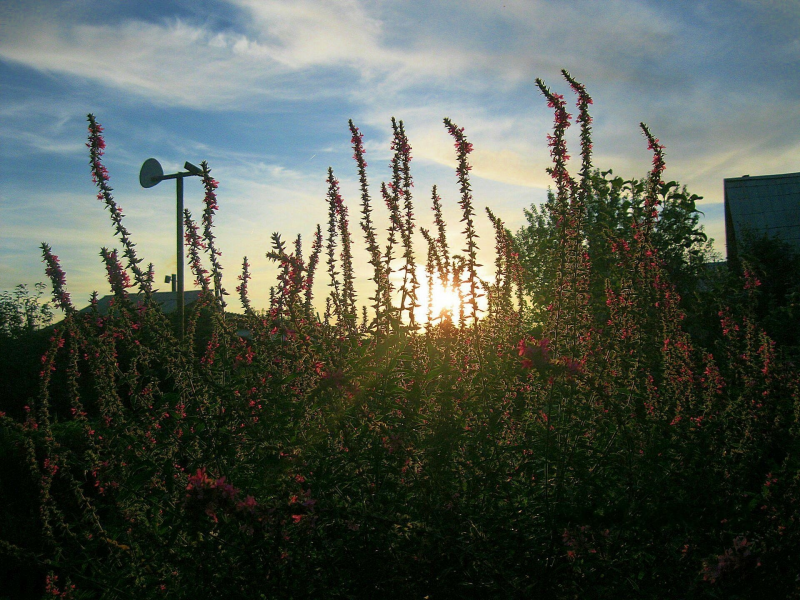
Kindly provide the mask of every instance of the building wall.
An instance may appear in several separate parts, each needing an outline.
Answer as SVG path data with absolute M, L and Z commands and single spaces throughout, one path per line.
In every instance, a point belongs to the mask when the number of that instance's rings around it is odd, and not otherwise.
M 738 253 L 739 246 L 746 235 L 777 237 L 788 243 L 800 253 L 800 173 L 760 176 L 747 176 L 724 179 L 724 193 L 727 254 L 729 260 L 735 260 Z

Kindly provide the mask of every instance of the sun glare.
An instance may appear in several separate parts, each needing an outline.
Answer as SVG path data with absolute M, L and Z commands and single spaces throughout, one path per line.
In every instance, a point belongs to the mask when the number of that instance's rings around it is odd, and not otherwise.
M 459 313 L 460 302 L 457 290 L 443 286 L 440 282 L 434 281 L 432 292 L 431 306 L 432 310 L 432 319 L 437 320 L 444 317 L 448 312 L 455 323 L 457 322 Z M 428 290 L 425 288 L 423 299 L 425 303 L 424 309 L 427 313 L 427 306 Z
M 431 320 L 433 324 L 444 322 L 449 318 L 452 322 L 457 324 L 459 320 L 460 304 L 458 291 L 454 289 L 448 284 L 441 281 L 438 277 L 434 277 L 432 289 L 431 306 Z M 420 284 L 417 301 L 419 306 L 415 313 L 417 321 L 424 324 L 428 318 L 429 291 L 427 277 L 423 268 L 418 267 L 418 280 Z
M 433 280 L 431 303 L 431 323 L 435 325 L 447 321 L 449 317 L 453 324 L 459 324 L 460 303 L 458 291 L 447 282 L 443 283 L 437 276 Z M 428 320 L 428 309 L 429 295 L 427 275 L 423 266 L 417 265 L 417 279 L 419 286 L 417 293 L 417 302 L 418 306 L 415 312 L 415 319 L 418 324 L 425 324 Z M 397 270 L 392 277 L 396 295 L 402 283 L 402 274 Z M 485 292 L 481 291 L 481 296 L 478 300 L 479 317 L 487 308 Z M 467 284 L 462 284 L 462 293 L 466 300 L 467 292 Z M 464 310 L 465 316 L 469 319 L 470 309 L 465 303 Z M 408 316 L 406 312 L 403 316 L 403 320 L 407 322 Z M 484 281 L 491 279 L 481 274 Z M 400 301 L 398 296 L 394 301 Z

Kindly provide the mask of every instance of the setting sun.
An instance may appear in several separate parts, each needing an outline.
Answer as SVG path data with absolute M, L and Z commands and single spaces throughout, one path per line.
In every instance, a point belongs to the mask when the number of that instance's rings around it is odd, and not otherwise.
M 431 308 L 431 318 L 433 322 L 438 322 L 445 319 L 448 312 L 453 322 L 458 322 L 460 302 L 458 291 L 447 285 L 435 279 L 432 287 Z M 429 294 L 427 282 L 423 282 L 423 287 L 419 288 L 422 293 L 420 298 L 421 310 L 426 318 Z
M 446 321 L 448 316 L 455 325 L 459 322 L 460 305 L 462 301 L 459 297 L 458 290 L 454 288 L 450 282 L 442 282 L 438 275 L 433 280 L 431 303 L 431 314 L 430 319 L 432 324 L 437 324 Z M 427 275 L 423 266 L 417 266 L 417 278 L 419 285 L 417 300 L 418 307 L 415 312 L 415 317 L 418 323 L 424 323 L 428 321 L 428 314 L 429 292 Z M 467 316 L 470 310 L 466 305 L 467 285 L 462 285 L 462 296 L 465 303 L 464 311 Z M 486 300 L 485 295 L 478 298 L 478 306 L 480 312 L 486 309 Z M 485 281 L 490 278 L 481 273 Z

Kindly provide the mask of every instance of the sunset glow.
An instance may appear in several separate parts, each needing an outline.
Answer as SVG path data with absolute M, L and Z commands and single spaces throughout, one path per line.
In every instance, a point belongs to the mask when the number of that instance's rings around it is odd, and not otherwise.
M 431 301 L 431 319 L 433 323 L 446 322 L 448 313 L 454 323 L 458 323 L 460 302 L 458 291 L 450 286 L 444 284 L 435 277 L 433 286 L 431 290 L 432 294 Z M 423 293 L 420 299 L 422 316 L 423 320 L 427 318 L 429 292 L 426 281 Z

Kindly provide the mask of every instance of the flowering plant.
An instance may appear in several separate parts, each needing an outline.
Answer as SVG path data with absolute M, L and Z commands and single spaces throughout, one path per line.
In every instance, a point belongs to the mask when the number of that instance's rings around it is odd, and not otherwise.
M 495 277 L 480 279 L 469 144 L 463 128 L 444 120 L 455 147 L 464 254 L 453 254 L 442 213 L 444 194 L 432 189 L 433 226 L 419 227 L 412 200 L 411 149 L 402 122 L 394 120 L 388 181 L 379 187 L 391 222 L 385 247 L 377 239 L 361 131 L 349 122 L 361 196 L 360 226 L 369 252 L 374 293 L 359 314 L 354 284 L 350 213 L 332 169 L 327 173 L 328 236 L 318 227 L 306 259 L 301 238 L 288 245 L 275 233 L 268 256 L 278 264 L 278 278 L 266 310 L 254 309 L 248 297 L 251 264 L 244 258 L 237 288 L 244 314 L 226 312 L 220 259 L 213 232 L 220 188 L 203 162 L 204 210 L 200 225 L 186 212 L 187 257 L 202 292 L 182 340 L 150 296 L 153 270 L 143 271 L 108 185 L 101 126 L 89 117 L 91 170 L 123 251 L 102 251 L 115 302 L 103 313 L 94 297 L 87 311 L 74 309 L 64 272 L 49 245 L 41 245 L 54 301 L 67 315 L 49 335 L 39 363 L 39 391 L 12 414 L 0 410 L 3 457 L 0 476 L 16 483 L 0 490 L 0 575 L 22 590 L 19 571 L 38 586 L 29 595 L 118 598 L 373 596 L 418 597 L 723 597 L 738 594 L 800 597 L 794 569 L 799 536 L 800 383 L 795 366 L 758 324 L 748 300 L 717 309 L 700 344 L 686 328 L 694 308 L 672 278 L 690 263 L 662 224 L 674 209 L 693 215 L 693 199 L 663 180 L 664 146 L 642 125 L 654 166 L 644 180 L 623 182 L 592 171 L 590 97 L 582 85 L 563 72 L 577 99 L 581 168 L 572 176 L 565 133 L 571 122 L 565 98 L 537 82 L 555 117 L 549 141 L 555 190 L 535 220 L 539 237 L 513 234 L 487 209 L 495 234 Z M 425 298 L 416 271 L 416 231 L 426 242 L 425 278 L 459 297 L 458 312 L 418 323 L 414 311 Z M 327 266 L 327 296 L 313 296 L 322 252 Z M 736 292 L 759 293 L 751 277 Z M 328 307 L 319 319 L 313 300 Z

